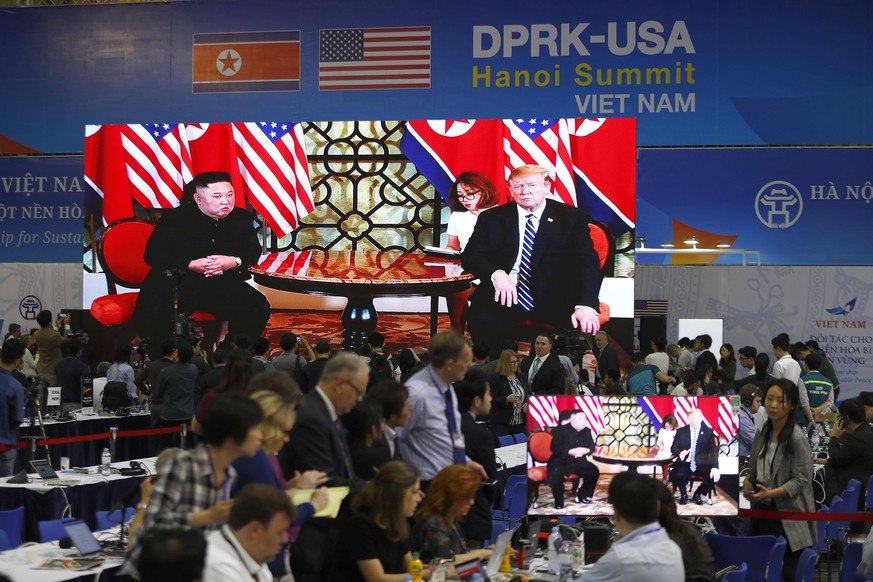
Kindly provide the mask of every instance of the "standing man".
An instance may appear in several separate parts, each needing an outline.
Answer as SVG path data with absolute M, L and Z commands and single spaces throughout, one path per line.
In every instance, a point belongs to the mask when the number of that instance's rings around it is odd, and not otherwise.
M 801 377 L 802 383 L 798 388 L 806 391 L 810 410 L 814 415 L 829 409 L 834 406 L 834 390 L 831 381 L 819 371 L 823 360 L 818 354 L 810 352 L 805 358 L 803 367 L 805 374 Z M 803 416 L 803 412 L 798 406 L 797 423 L 805 428 L 808 420 Z
M 565 393 L 566 372 L 557 355 L 551 353 L 553 343 L 551 336 L 541 335 L 536 337 L 534 345 L 534 354 L 526 357 L 521 364 L 521 373 L 527 377 L 532 395 L 561 395 Z
M 738 350 L 738 361 L 739 365 L 735 377 L 734 386 L 735 390 L 747 383 L 743 380 L 754 373 L 754 369 L 755 359 L 757 355 L 757 349 L 753 346 L 744 346 Z
M 605 331 L 600 330 L 594 337 L 595 346 L 598 348 L 596 378 L 598 380 L 602 380 L 606 378 L 608 370 L 621 370 L 617 354 L 614 348 L 609 344 L 609 340 Z
M 698 355 L 695 360 L 694 370 L 700 378 L 704 378 L 706 374 L 706 370 L 710 369 L 714 377 L 718 366 L 718 362 L 716 357 L 710 349 L 712 345 L 712 337 L 708 334 L 703 334 L 698 336 L 694 339 L 693 346 Z
M 609 501 L 613 507 L 616 528 L 621 538 L 613 544 L 607 553 L 584 573 L 584 582 L 618 582 L 642 580 L 654 580 L 675 582 L 685 580 L 685 574 L 681 550 L 658 523 L 658 491 L 656 482 L 648 477 L 629 471 L 618 474 L 610 483 L 608 491 Z
M 18 427 L 24 418 L 24 387 L 11 375 L 12 371 L 18 368 L 25 349 L 23 341 L 12 338 L 4 342 L 0 351 L 0 445 L 14 447 L 17 443 Z M 7 477 L 12 475 L 14 470 L 17 449 L 11 448 L 7 450 L 0 451 L 0 477 Z
M 674 461 L 669 480 L 680 490 L 680 506 L 688 503 L 688 494 L 686 488 L 692 474 L 699 476 L 703 479 L 692 497 L 697 505 L 703 505 L 702 495 L 709 494 L 714 487 L 714 482 L 719 480 L 718 463 L 718 450 L 713 430 L 702 422 L 704 414 L 698 409 L 692 409 L 687 415 L 688 425 L 679 428 L 676 433 L 671 450 L 672 454 L 678 458 Z
M 279 342 L 282 349 L 283 353 L 273 358 L 272 362 L 275 368 L 283 371 L 289 374 L 298 384 L 303 391 L 306 391 L 305 384 L 305 377 L 304 368 L 309 361 L 315 359 L 315 354 L 310 344 L 305 336 L 297 336 L 294 332 L 289 332 L 282 335 Z M 297 353 L 298 343 L 306 350 L 309 359 L 305 358 Z
M 150 361 L 136 376 L 134 382 L 138 390 L 144 394 L 150 395 L 150 406 L 152 427 L 157 427 L 160 423 L 163 398 L 157 396 L 155 392 L 161 371 L 177 361 L 178 357 L 177 343 L 175 339 L 165 339 L 161 345 L 161 358 Z
M 82 379 L 91 375 L 87 365 L 81 358 L 82 345 L 79 339 L 73 338 L 67 344 L 67 354 L 55 368 L 55 373 L 57 381 L 61 388 L 62 403 L 65 410 L 73 410 L 81 407 L 82 397 Z
M 515 201 L 481 213 L 475 229 L 462 255 L 462 267 L 482 281 L 473 297 L 468 319 L 472 337 L 491 346 L 493 359 L 499 355 L 499 346 L 508 339 L 521 339 L 519 335 L 530 335 L 518 326 L 526 321 L 560 330 L 571 326 L 587 333 L 596 333 L 599 328 L 599 292 L 602 279 L 598 257 L 591 240 L 587 214 L 583 210 L 546 198 L 551 188 L 548 170 L 539 166 L 528 165 L 515 168 L 509 175 L 508 186 Z
M 228 321 L 227 338 L 242 334 L 252 337 L 260 336 L 270 316 L 270 305 L 266 298 L 246 281 L 251 277 L 247 269 L 258 262 L 261 250 L 251 214 L 245 209 L 235 207 L 235 195 L 229 174 L 222 172 L 208 172 L 197 175 L 185 188 L 181 204 L 178 208 L 165 210 L 148 241 L 144 257 L 151 270 L 143 282 L 134 313 L 134 320 L 140 335 L 153 339 L 166 337 L 173 329 L 173 298 L 174 284 L 178 284 L 179 312 L 188 314 L 198 311 L 211 313 L 219 320 Z
M 787 334 L 779 334 L 770 341 L 777 361 L 773 364 L 772 375 L 775 379 L 785 378 L 793 382 L 798 388 L 800 399 L 798 406 L 798 415 L 803 415 L 806 419 L 808 425 L 815 427 L 814 417 L 809 405 L 809 395 L 802 385 L 801 375 L 802 371 L 800 364 L 791 356 L 790 351 L 791 344 Z
M 67 343 L 66 330 L 67 315 L 59 314 L 57 320 L 57 332 L 52 327 L 52 311 L 44 310 L 37 314 L 36 322 L 41 328 L 36 332 L 35 339 L 38 357 L 36 368 L 37 374 L 51 386 L 57 386 L 55 372 L 56 367 L 63 357 L 60 347 Z
M 562 509 L 564 505 L 564 477 L 573 474 L 579 476 L 582 481 L 575 494 L 575 503 L 590 504 L 595 491 L 600 472 L 598 468 L 587 460 L 594 450 L 594 440 L 591 430 L 587 425 L 584 410 L 568 410 L 561 414 L 569 415 L 567 423 L 560 425 L 552 431 L 551 454 L 547 467 L 548 481 L 553 494 L 555 509 Z
M 220 530 L 212 532 L 208 538 L 206 562 L 203 574 L 203 582 L 237 582 L 241 580 L 251 580 L 255 582 L 272 582 L 273 578 L 268 566 L 288 540 L 288 529 L 291 522 L 296 516 L 296 511 L 285 492 L 273 486 L 259 483 L 251 483 L 246 485 L 234 500 L 227 523 Z
M 440 471 L 451 464 L 466 465 L 476 470 L 484 478 L 488 478 L 485 470 L 479 463 L 467 458 L 460 414 L 453 383 L 463 379 L 472 362 L 472 348 L 467 338 L 454 331 L 442 331 L 432 337 L 429 346 L 431 364 L 408 379 L 406 385 L 409 391 L 410 414 L 406 425 L 399 433 L 400 456 L 418 470 L 423 491 Z
M 737 435 L 738 439 L 738 452 L 741 459 L 748 459 L 750 452 L 752 442 L 757 431 L 755 424 L 755 416 L 760 407 L 762 398 L 757 386 L 753 384 L 746 384 L 740 389 L 739 394 L 741 402 L 741 407 L 739 415 L 739 427 Z

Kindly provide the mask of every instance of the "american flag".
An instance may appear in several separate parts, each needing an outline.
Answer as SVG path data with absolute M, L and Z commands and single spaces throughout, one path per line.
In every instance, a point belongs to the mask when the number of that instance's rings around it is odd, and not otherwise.
M 145 208 L 168 208 L 177 206 L 181 197 L 183 185 L 192 179 L 190 150 L 184 126 L 175 124 L 120 125 L 121 142 L 125 153 L 126 168 L 132 195 Z
M 507 179 L 512 168 L 528 164 L 534 164 L 555 171 L 551 176 L 553 191 L 557 199 L 572 206 L 577 206 L 575 183 L 570 148 L 570 139 L 567 119 L 520 119 L 504 120 L 506 131 L 504 137 L 505 171 Z
M 600 396 L 584 397 L 534 396 L 529 401 L 528 407 L 529 419 L 529 429 L 536 427 L 540 429 L 557 426 L 560 412 L 567 409 L 582 410 L 586 419 L 586 423 L 591 429 L 592 435 L 595 439 L 605 427 L 602 400 Z
M 328 29 L 320 31 L 319 56 L 319 89 L 324 90 L 377 89 L 400 89 L 429 88 L 431 77 L 431 27 L 413 27 L 353 29 Z
M 257 123 L 233 123 L 233 136 L 238 149 L 238 161 L 239 171 L 246 185 L 249 201 L 280 237 L 292 232 L 302 218 L 314 210 L 314 203 L 310 182 L 307 160 L 303 143 L 303 132 L 301 123 L 285 122 L 261 122 Z

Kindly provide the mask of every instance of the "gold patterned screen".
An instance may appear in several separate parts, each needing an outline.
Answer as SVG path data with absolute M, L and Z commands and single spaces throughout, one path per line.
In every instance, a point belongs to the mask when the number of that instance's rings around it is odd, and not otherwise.
M 598 435 L 596 445 L 607 447 L 611 455 L 625 457 L 634 457 L 637 453 L 644 454 L 657 445 L 657 432 L 643 409 L 638 403 L 636 397 L 609 397 L 603 399 L 603 414 L 605 422 L 605 427 Z
M 315 211 L 303 219 L 300 226 L 292 233 L 280 240 L 268 233 L 269 250 L 310 249 L 359 250 L 395 250 L 410 251 L 434 244 L 434 228 L 446 223 L 449 211 L 430 184 L 399 149 L 405 126 L 402 121 L 311 122 L 304 124 L 305 145 L 316 206 Z M 434 220 L 436 206 L 440 215 Z

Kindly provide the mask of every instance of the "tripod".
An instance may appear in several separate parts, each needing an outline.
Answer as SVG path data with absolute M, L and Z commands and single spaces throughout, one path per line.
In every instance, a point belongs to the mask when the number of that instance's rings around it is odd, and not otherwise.
M 43 418 L 40 406 L 40 393 L 46 390 L 46 382 L 38 378 L 35 382 L 31 379 L 31 386 L 28 387 L 25 397 L 25 415 L 29 420 L 29 425 L 32 429 L 38 426 L 39 433 L 21 437 L 31 442 L 28 448 L 28 462 L 36 459 L 37 445 L 37 441 L 47 439 Z M 52 464 L 49 446 L 45 443 L 45 458 Z

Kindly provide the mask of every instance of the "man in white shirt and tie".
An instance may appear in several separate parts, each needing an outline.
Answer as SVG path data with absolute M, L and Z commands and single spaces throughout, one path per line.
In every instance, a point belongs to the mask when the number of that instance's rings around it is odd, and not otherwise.
M 507 185 L 515 201 L 481 212 L 473 233 L 462 255 L 462 264 L 465 269 L 482 281 L 472 297 L 468 320 L 473 341 L 486 343 L 490 347 L 492 357 L 498 356 L 501 347 L 506 340 L 527 340 L 535 333 L 547 329 L 560 330 L 572 327 L 594 334 L 599 330 L 599 292 L 602 279 L 599 260 L 591 239 L 587 213 L 556 200 L 546 200 L 552 186 L 549 171 L 541 166 L 527 165 L 512 169 Z

